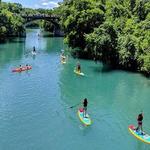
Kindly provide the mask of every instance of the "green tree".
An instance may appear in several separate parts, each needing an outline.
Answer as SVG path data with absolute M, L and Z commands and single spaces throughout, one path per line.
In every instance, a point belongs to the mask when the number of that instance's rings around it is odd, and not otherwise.
M 64 5 L 62 5 L 60 6 L 62 17 L 61 15 L 62 23 L 63 27 L 66 34 L 66 40 L 69 45 L 73 47 L 80 47 L 84 49 L 86 45 L 85 40 L 85 34 L 93 32 L 95 27 L 98 27 L 104 20 L 104 12 L 100 9 L 101 7 L 101 3 L 91 0 L 81 0 L 67 1 L 68 0 L 64 1 Z M 95 3 L 97 6 L 97 8 L 95 8 Z
M 150 1 L 146 0 L 111 0 L 102 0 L 98 1 L 94 0 L 80 0 L 64 0 L 64 2 L 60 4 L 58 14 L 62 14 L 61 22 L 64 28 L 66 39 L 70 46 L 75 47 L 79 47 L 81 52 L 86 52 L 92 57 L 98 56 L 100 60 L 115 67 L 127 69 L 147 73 L 145 74 L 150 74 Z

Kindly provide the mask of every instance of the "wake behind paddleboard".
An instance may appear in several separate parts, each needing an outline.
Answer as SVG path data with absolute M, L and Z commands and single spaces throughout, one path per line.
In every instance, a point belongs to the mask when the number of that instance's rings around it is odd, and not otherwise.
M 129 125 L 128 130 L 129 128 L 130 133 L 135 136 L 138 140 L 140 140 L 145 143 L 150 144 L 150 135 L 146 134 L 147 133 L 141 134 L 141 132 L 140 131 L 136 131 L 135 128 L 135 126 L 133 125 Z

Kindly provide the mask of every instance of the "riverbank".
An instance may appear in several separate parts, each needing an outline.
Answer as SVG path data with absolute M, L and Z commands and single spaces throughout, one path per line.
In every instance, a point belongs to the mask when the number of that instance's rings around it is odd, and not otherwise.
M 119 64 L 118 60 L 117 62 L 115 61 L 111 62 L 113 61 L 103 60 L 102 56 L 98 53 L 95 55 L 90 55 L 92 54 L 86 51 L 81 50 L 77 48 L 75 49 L 70 50 L 71 55 L 75 58 L 83 59 L 87 60 L 91 60 L 95 62 L 96 63 L 103 63 L 104 66 L 108 66 L 106 67 L 110 69 L 110 70 L 114 70 L 115 72 L 115 70 L 126 71 L 134 73 L 139 73 L 145 77 L 148 78 L 150 77 L 150 72 L 148 71 L 142 71 L 138 69 L 137 69 L 136 65 L 134 66 L 125 66 L 121 64 Z

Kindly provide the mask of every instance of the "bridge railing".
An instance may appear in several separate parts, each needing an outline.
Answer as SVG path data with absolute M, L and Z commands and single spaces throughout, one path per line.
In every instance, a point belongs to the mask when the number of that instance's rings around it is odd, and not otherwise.
M 22 14 L 21 17 L 26 18 L 60 18 L 56 15 L 52 15 L 44 14 L 32 14 L 34 15 L 28 14 Z
M 61 18 L 57 15 L 51 14 L 20 14 L 22 15 L 14 13 L 13 15 L 18 16 L 20 16 L 24 18 Z

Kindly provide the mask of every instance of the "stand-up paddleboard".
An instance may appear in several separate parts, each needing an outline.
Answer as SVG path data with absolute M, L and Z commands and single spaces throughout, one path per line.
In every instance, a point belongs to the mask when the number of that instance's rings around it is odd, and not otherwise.
M 27 66 L 23 66 L 20 70 L 20 68 L 16 68 L 11 71 L 14 72 L 20 72 L 32 69 L 32 66 L 28 66 L 27 68 Z
M 66 64 L 66 61 L 62 61 L 61 59 L 61 63 L 64 64 Z
M 78 116 L 80 120 L 83 124 L 88 126 L 92 124 L 90 123 L 92 123 L 90 118 L 88 114 L 87 113 L 85 118 L 83 115 L 83 108 L 79 108 L 78 111 Z
M 146 134 L 147 133 L 142 134 L 141 131 L 137 131 L 135 130 L 135 126 L 133 125 L 129 125 L 128 130 L 129 128 L 130 133 L 135 136 L 135 137 L 143 142 L 148 143 L 146 144 L 150 144 L 150 135 Z
M 84 73 L 82 72 L 80 72 L 75 69 L 74 72 L 75 73 L 78 75 L 84 76 Z
M 35 54 L 37 53 L 32 51 L 32 55 L 37 55 Z

